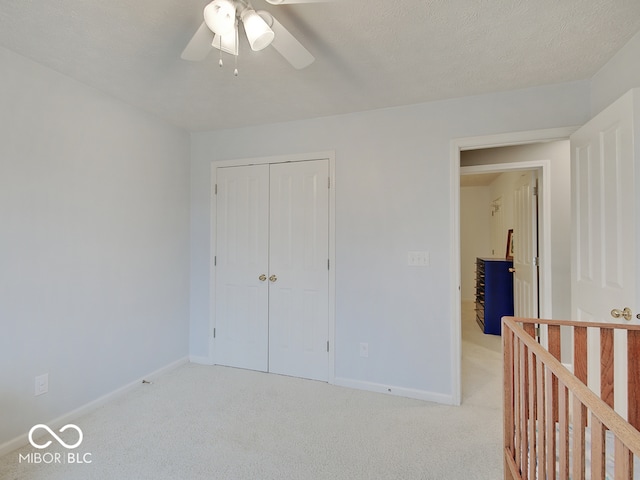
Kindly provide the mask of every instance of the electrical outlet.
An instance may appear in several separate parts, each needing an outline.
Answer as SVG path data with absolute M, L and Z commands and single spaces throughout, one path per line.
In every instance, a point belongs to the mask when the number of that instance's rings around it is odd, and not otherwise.
M 409 266 L 430 266 L 430 257 L 428 251 L 409 251 L 408 254 L 408 262 L 407 262 Z
M 368 353 L 369 351 L 368 347 L 368 343 L 360 343 L 360 356 L 366 358 L 368 357 Z
M 44 394 L 48 392 L 48 374 L 44 374 L 35 377 L 35 391 L 34 395 L 36 396 Z

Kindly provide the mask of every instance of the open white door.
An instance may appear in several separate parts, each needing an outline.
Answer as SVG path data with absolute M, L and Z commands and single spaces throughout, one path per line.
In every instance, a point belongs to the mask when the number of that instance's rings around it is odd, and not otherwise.
M 537 172 L 524 172 L 520 178 L 515 190 L 514 203 L 514 257 L 513 261 L 514 269 L 514 315 L 518 317 L 533 318 L 538 318 L 538 269 L 537 265 L 538 253 L 537 208 Z
M 575 319 L 584 321 L 637 322 L 636 287 L 636 199 L 634 173 L 634 92 L 630 91 L 571 136 L 572 216 L 572 313 Z M 616 410 L 624 414 L 626 410 L 625 390 L 616 386 L 626 384 L 626 361 L 616 361 L 615 378 L 616 382 L 615 397 Z M 599 391 L 599 366 L 589 363 L 589 384 L 594 390 Z M 589 349 L 597 349 L 600 341 L 592 334 L 589 338 Z M 622 354 L 624 345 L 616 344 L 616 352 Z M 628 312 L 627 319 L 621 316 L 611 318 L 619 313 Z M 622 343 L 621 338 L 617 337 L 615 342 Z

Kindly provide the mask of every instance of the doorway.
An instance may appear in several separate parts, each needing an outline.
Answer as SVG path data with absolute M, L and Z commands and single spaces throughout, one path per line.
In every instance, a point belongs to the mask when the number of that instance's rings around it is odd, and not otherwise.
M 462 295 L 460 221 L 460 173 L 465 169 L 464 173 L 494 173 L 503 171 L 538 170 L 542 187 L 540 192 L 539 259 L 540 263 L 539 296 L 540 302 L 539 313 L 540 317 L 550 317 L 553 312 L 559 316 L 569 315 L 570 309 L 569 295 L 561 291 L 570 279 L 569 210 L 569 194 L 570 168 L 568 138 L 575 128 L 564 128 L 459 139 L 451 141 L 451 161 L 453 170 L 451 180 L 451 213 L 453 232 L 451 297 L 453 321 L 452 330 L 452 386 L 452 395 L 455 405 L 462 401 L 461 365 L 462 361 L 461 303 Z M 475 151 L 487 155 L 494 149 L 508 154 L 510 148 L 528 145 L 542 146 L 555 141 L 562 141 L 563 158 L 553 159 L 543 156 L 514 159 L 495 161 L 495 155 L 477 162 L 472 166 L 461 165 L 462 152 Z M 553 216 L 550 210 L 553 198 Z M 552 239 L 552 225 L 554 230 Z
M 462 397 L 465 402 L 473 399 L 488 386 L 499 387 L 502 372 L 501 317 L 507 315 L 534 317 L 538 315 L 537 235 L 538 217 L 536 185 L 540 170 L 497 170 L 485 173 L 467 173 L 474 168 L 466 166 L 461 169 L 460 219 L 461 243 L 461 300 L 462 374 Z M 472 162 L 475 151 L 462 152 L 461 163 L 467 165 Z M 498 149 L 492 149 L 483 154 L 499 157 Z
M 538 236 L 539 216 L 538 192 L 542 192 L 541 168 L 530 170 L 517 170 L 517 162 L 513 162 L 508 170 L 496 164 L 496 170 L 486 173 L 473 173 L 475 169 L 471 166 L 462 166 L 460 179 L 461 197 L 460 203 L 461 213 L 461 298 L 463 302 L 476 301 L 476 260 L 480 258 L 495 261 L 505 261 L 504 265 L 512 274 L 500 276 L 513 285 L 513 300 L 504 314 L 532 318 L 539 317 L 539 297 L 538 258 L 539 240 Z M 464 165 L 472 161 L 475 151 L 462 152 L 461 158 Z M 488 154 L 499 156 L 498 149 L 492 149 Z

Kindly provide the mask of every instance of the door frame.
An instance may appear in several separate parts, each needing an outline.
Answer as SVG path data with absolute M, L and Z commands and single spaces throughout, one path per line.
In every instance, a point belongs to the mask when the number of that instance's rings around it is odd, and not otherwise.
M 451 271 L 450 297 L 451 301 L 451 370 L 452 404 L 461 405 L 461 359 L 462 350 L 461 329 L 461 281 L 460 258 L 461 251 L 460 240 L 460 177 L 462 168 L 468 173 L 481 173 L 483 168 L 491 167 L 495 170 L 508 170 L 511 164 L 513 169 L 542 169 L 543 195 L 542 219 L 543 223 L 539 256 L 546 255 L 544 262 L 550 265 L 550 197 L 543 198 L 550 193 L 550 162 L 539 161 L 535 162 L 516 162 L 509 164 L 490 165 L 474 167 L 460 167 L 460 153 L 465 150 L 502 147 L 568 139 L 578 126 L 566 127 L 452 139 L 450 143 L 450 164 L 451 168 L 450 185 L 450 208 L 452 248 L 450 261 Z M 540 301 L 540 309 L 539 314 L 542 318 L 551 316 L 551 268 L 543 268 L 539 293 Z M 475 172 L 465 169 L 477 169 Z M 484 170 L 485 174 L 490 170 Z
M 328 160 L 330 185 L 329 192 L 329 212 L 328 231 L 329 239 L 328 302 L 328 337 L 329 341 L 328 370 L 328 383 L 335 384 L 335 246 L 335 151 L 326 151 L 308 153 L 281 155 L 264 157 L 211 161 L 210 220 L 210 255 L 209 278 L 209 307 L 208 358 L 210 364 L 214 365 L 214 357 L 215 301 L 216 282 L 214 261 L 216 254 L 216 222 L 217 200 L 214 189 L 217 182 L 217 169 L 223 167 L 299 162 L 314 160 Z

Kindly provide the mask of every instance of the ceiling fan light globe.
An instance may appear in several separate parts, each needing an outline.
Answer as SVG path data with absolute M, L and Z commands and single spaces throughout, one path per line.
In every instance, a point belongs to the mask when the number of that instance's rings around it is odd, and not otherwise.
M 252 9 L 247 9 L 242 14 L 242 20 L 247 37 L 252 50 L 255 51 L 259 51 L 269 46 L 275 37 L 274 33 L 264 20 Z
M 210 30 L 219 35 L 227 35 L 234 31 L 236 16 L 236 9 L 234 4 L 229 0 L 214 0 L 206 6 L 204 10 L 204 20 Z

